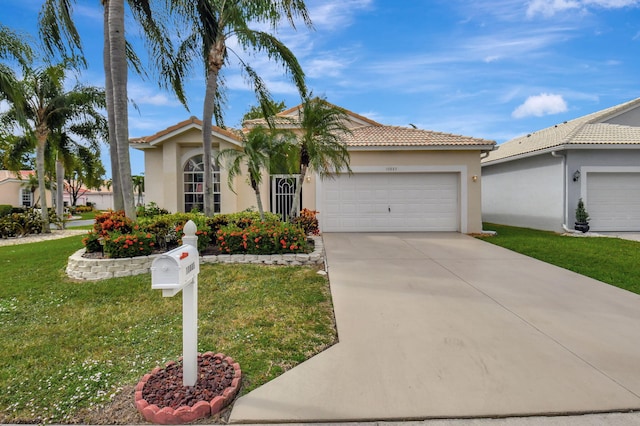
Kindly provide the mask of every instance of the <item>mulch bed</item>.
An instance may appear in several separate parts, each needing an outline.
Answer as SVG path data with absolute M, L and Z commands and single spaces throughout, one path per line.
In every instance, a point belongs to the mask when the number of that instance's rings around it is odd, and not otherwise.
M 222 395 L 225 389 L 230 386 L 234 377 L 234 367 L 221 357 L 198 355 L 198 378 L 194 387 L 183 387 L 183 363 L 171 363 L 148 379 L 142 390 L 142 397 L 150 404 L 156 404 L 159 408 L 168 407 L 176 409 L 182 406 L 191 406 L 200 401 L 212 401 L 215 396 Z
M 241 379 L 241 370 L 239 364 L 231 358 L 219 353 L 208 352 L 198 355 L 198 368 L 196 384 L 190 387 L 183 385 L 183 363 L 170 362 L 163 368 L 156 368 L 149 374 L 145 375 L 137 385 L 134 399 L 136 408 L 147 421 L 158 424 L 186 424 L 220 414 L 233 400 L 239 391 Z

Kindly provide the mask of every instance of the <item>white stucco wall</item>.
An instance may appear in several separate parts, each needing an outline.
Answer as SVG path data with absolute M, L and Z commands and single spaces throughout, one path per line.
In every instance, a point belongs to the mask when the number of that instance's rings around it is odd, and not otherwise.
M 549 152 L 543 155 L 492 165 L 482 165 L 482 218 L 485 222 L 561 232 L 564 219 L 563 183 L 564 185 L 562 159 L 553 157 Z

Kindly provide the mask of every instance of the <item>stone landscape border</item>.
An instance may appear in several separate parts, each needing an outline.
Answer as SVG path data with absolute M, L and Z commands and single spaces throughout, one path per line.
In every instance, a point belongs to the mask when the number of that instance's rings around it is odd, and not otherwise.
M 132 258 L 110 259 L 94 259 L 82 257 L 86 250 L 84 248 L 77 251 L 68 258 L 66 273 L 70 278 L 85 281 L 94 281 L 149 273 L 152 262 L 158 255 L 141 256 Z M 314 248 L 313 252 L 305 254 L 259 255 L 243 254 L 209 255 L 200 257 L 201 263 L 248 264 L 283 265 L 290 266 L 307 266 L 320 265 L 324 264 L 324 249 L 322 237 L 313 236 Z

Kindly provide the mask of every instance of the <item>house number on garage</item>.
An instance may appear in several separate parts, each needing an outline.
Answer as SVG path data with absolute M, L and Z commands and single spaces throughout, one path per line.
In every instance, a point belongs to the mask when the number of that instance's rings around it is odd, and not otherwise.
M 395 172 L 397 171 L 397 167 L 386 167 L 386 172 Z

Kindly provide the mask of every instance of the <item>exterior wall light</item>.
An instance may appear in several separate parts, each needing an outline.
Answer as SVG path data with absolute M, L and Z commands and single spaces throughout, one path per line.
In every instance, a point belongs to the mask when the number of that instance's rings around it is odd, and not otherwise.
M 472 181 L 475 182 L 477 182 L 478 178 L 478 177 L 477 175 L 473 175 L 472 177 Z
M 581 176 L 581 172 L 578 170 L 576 170 L 573 175 L 573 181 L 575 182 L 579 180 Z

